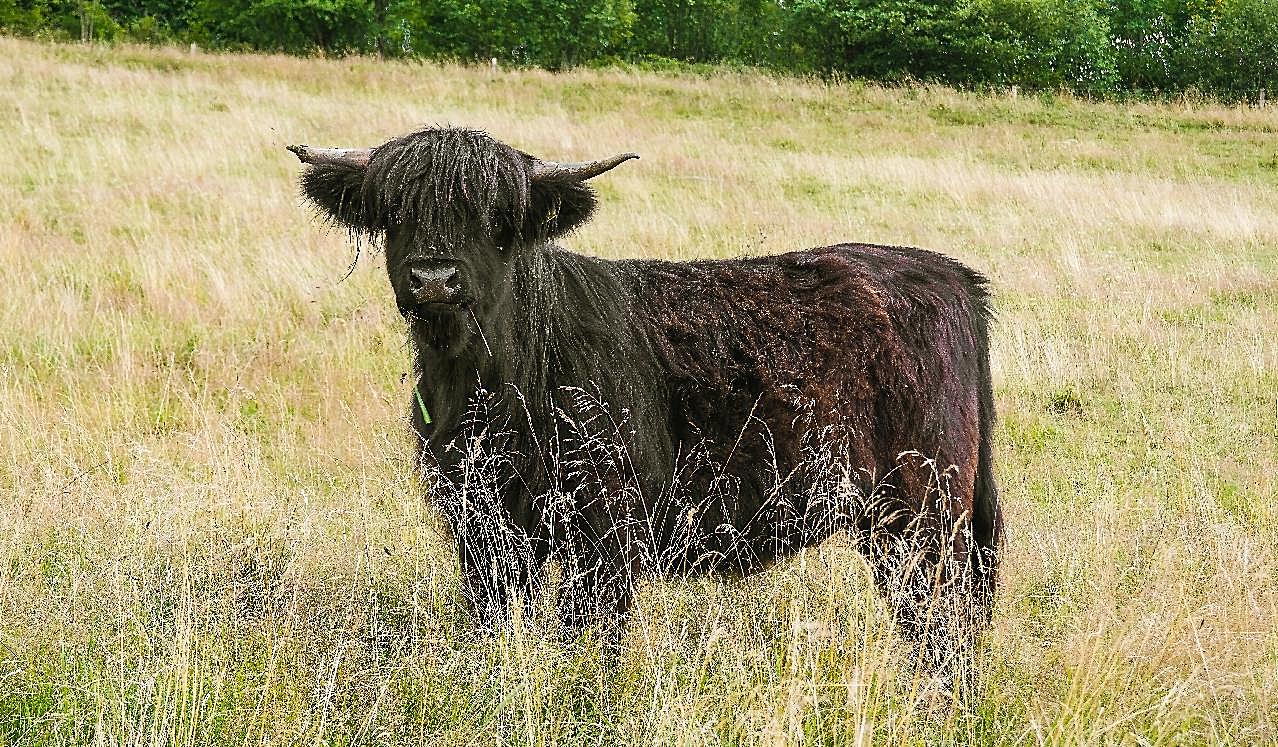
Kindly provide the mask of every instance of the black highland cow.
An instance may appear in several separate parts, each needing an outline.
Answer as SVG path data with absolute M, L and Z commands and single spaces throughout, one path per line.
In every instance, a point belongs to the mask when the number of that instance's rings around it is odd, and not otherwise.
M 846 244 L 759 258 L 679 263 L 647 260 L 608 261 L 575 254 L 550 242 L 587 221 L 597 203 L 586 182 L 634 155 L 581 164 L 546 163 L 472 130 L 442 128 L 417 131 L 372 149 L 291 148 L 309 167 L 302 177 L 303 193 L 334 221 L 382 242 L 394 296 L 410 327 L 419 375 L 411 412 L 432 492 L 455 533 L 466 599 L 484 624 L 501 624 L 515 601 L 533 599 L 548 558 L 563 566 L 558 606 L 566 633 L 624 619 L 638 580 L 650 574 L 750 574 L 844 529 L 854 535 L 904 634 L 921 644 L 927 661 L 941 666 L 989 621 L 1001 527 L 990 444 L 993 413 L 987 332 L 989 313 L 984 277 L 943 255 L 912 248 Z

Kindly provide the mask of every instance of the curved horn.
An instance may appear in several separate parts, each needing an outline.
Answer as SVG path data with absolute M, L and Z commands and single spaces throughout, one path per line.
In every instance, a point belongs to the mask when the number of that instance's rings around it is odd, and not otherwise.
M 578 163 L 568 163 L 562 164 L 534 159 L 532 180 L 581 181 L 592 178 L 612 169 L 627 160 L 640 158 L 636 153 L 624 153 L 607 159 Z
M 295 154 L 303 164 L 318 165 L 343 166 L 353 168 L 362 168 L 366 167 L 373 152 L 373 148 L 318 148 L 305 145 L 290 145 L 286 148 Z

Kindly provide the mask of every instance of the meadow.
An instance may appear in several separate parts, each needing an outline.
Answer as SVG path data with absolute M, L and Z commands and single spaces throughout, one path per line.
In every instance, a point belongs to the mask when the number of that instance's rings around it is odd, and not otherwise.
M 1278 111 L 1188 100 L 1172 104 L 1096 103 L 1055 95 L 979 95 L 935 87 L 890 88 L 728 71 L 699 75 L 608 69 L 560 73 L 346 59 L 191 54 L 177 49 L 52 45 L 0 37 L 0 500 L 0 745 L 176 745 L 1261 744 L 1278 740 Z M 533 620 L 499 637 L 483 637 L 458 609 L 458 574 L 448 538 L 412 472 L 410 349 L 376 250 L 322 226 L 298 196 L 292 144 L 367 146 L 432 122 L 471 126 L 547 159 L 578 160 L 634 150 L 643 156 L 595 181 L 603 202 L 593 222 L 566 240 L 574 250 L 607 257 L 724 258 L 859 240 L 939 249 L 989 274 L 995 290 L 996 462 L 1007 519 L 1003 583 L 970 693 L 949 708 L 902 662 L 902 647 L 853 547 L 839 538 L 746 582 L 664 581 L 646 584 L 618 660 L 558 643 Z

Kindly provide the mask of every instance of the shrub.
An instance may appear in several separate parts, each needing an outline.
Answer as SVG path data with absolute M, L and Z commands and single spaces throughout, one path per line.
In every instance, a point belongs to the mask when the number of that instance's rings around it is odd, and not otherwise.
M 1186 3 L 1173 0 L 1110 0 L 1107 8 L 1110 35 L 1109 42 L 1117 78 L 1129 89 L 1140 91 L 1167 90 L 1177 88 L 1183 71 L 1179 70 L 1178 60 L 1183 53 L 1189 9 Z
M 586 0 L 570 5 L 559 0 L 435 0 L 428 4 L 404 7 L 401 18 L 412 31 L 411 48 L 416 52 L 430 56 L 472 60 L 496 57 L 503 61 L 554 68 L 586 62 L 599 57 L 617 55 L 625 50 L 635 19 L 630 0 Z
M 199 39 L 216 46 L 296 53 L 308 53 L 318 50 L 340 54 L 353 51 L 366 51 L 376 34 L 374 7 L 364 0 L 196 0 L 190 12 L 191 25 Z
M 1184 83 L 1231 97 L 1244 98 L 1254 96 L 1259 88 L 1265 88 L 1272 92 L 1278 87 L 1278 0 L 1222 0 L 1217 4 L 1209 5 L 1191 17 L 1187 26 L 1185 47 L 1181 60 L 1181 68 L 1191 73 Z
M 912 78 L 964 85 L 1007 84 L 1101 92 L 1112 89 L 1116 83 L 1115 67 L 1108 40 L 1108 23 L 1092 0 L 965 0 L 955 3 L 926 0 L 799 0 L 790 15 L 794 49 L 815 67 L 868 78 L 894 80 Z
M 958 11 L 963 21 L 958 25 L 965 33 L 955 40 L 966 47 L 960 57 L 964 68 L 953 72 L 952 82 L 1016 84 L 1043 89 L 1062 88 L 1091 93 L 1103 93 L 1113 89 L 1117 82 L 1116 68 L 1108 33 L 1108 23 L 1092 0 L 973 0 Z

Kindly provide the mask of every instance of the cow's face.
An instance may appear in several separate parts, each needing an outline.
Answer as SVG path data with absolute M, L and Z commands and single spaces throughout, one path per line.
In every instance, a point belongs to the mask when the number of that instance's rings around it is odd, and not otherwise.
M 491 302 L 507 288 L 513 265 L 526 252 L 544 250 L 548 242 L 585 222 L 595 207 L 595 197 L 584 181 L 634 156 L 628 154 L 604 161 L 563 165 L 541 161 L 474 131 L 447 128 L 429 129 L 403 136 L 374 149 L 346 150 L 291 147 L 303 161 L 312 164 L 301 180 L 305 194 L 337 223 L 384 240 L 387 268 L 399 310 L 407 317 L 421 319 L 447 315 Z

